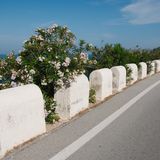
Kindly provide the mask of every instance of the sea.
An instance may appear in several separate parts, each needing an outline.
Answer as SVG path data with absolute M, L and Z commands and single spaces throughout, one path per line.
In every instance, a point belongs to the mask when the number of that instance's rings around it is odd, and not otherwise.
M 0 54 L 0 58 L 3 59 L 6 57 L 6 54 Z

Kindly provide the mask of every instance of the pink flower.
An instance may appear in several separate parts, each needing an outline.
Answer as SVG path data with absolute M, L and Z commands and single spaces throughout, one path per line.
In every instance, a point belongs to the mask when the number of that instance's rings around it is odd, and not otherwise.
M 2 60 L 0 66 L 2 67 L 4 67 L 8 64 L 3 60 Z
M 17 72 L 13 70 L 12 69 L 11 73 L 12 71 L 11 80 L 15 80 L 17 75 Z
M 21 64 L 22 61 L 21 56 L 19 56 L 16 58 L 16 62 L 19 64 Z
M 14 54 L 12 52 L 8 54 L 8 58 L 10 59 L 14 57 L 13 56 Z
M 68 57 L 66 57 L 65 62 L 64 61 L 62 65 L 66 67 L 68 67 L 71 61 L 72 60 Z
M 13 81 L 11 83 L 11 87 L 17 87 L 17 83 Z
M 88 58 L 86 53 L 81 52 L 80 54 L 80 58 L 86 60 Z

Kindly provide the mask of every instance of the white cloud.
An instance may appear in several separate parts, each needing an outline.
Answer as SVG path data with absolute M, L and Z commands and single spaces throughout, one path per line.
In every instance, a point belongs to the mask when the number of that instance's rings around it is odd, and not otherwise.
M 147 24 L 156 23 L 160 23 L 160 0 L 138 0 L 126 6 L 121 10 L 124 14 L 124 15 L 131 24 Z

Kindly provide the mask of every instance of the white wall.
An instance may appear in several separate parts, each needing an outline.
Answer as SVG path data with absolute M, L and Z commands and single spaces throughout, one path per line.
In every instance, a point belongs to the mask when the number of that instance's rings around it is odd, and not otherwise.
M 112 67 L 111 69 L 113 77 L 113 84 L 112 82 L 113 86 L 113 92 L 118 92 L 122 90 L 122 89 L 126 87 L 126 71 L 125 67 L 121 66 L 114 66 L 116 67 Z
M 6 152 L 23 143 L 39 135 L 44 133 L 46 130 L 45 122 L 44 107 L 44 103 L 42 94 L 39 88 L 35 85 L 26 85 L 24 86 L 2 90 L 0 92 L 0 157 L 2 157 Z
M 89 78 L 90 82 L 90 88 L 94 89 L 96 92 L 96 101 L 100 101 L 109 96 L 112 94 L 112 71 L 110 69 L 106 68 L 102 69 L 96 70 L 91 73 Z
M 143 62 L 140 62 L 139 65 L 140 66 L 138 72 L 138 78 L 140 79 L 144 79 L 147 75 L 147 64 Z
M 131 80 L 127 83 L 129 84 L 132 84 L 138 80 L 138 69 L 136 64 L 132 63 L 131 64 L 127 64 L 127 65 L 129 68 L 130 70 L 131 68 L 131 78 L 130 76 Z
M 56 111 L 62 119 L 69 119 L 71 118 L 81 111 L 82 111 L 87 108 L 88 108 L 89 104 L 89 83 L 88 78 L 84 75 L 82 74 L 75 78 L 75 81 L 72 82 L 70 87 L 65 89 L 61 89 L 57 91 L 55 95 L 55 99 L 57 103 Z

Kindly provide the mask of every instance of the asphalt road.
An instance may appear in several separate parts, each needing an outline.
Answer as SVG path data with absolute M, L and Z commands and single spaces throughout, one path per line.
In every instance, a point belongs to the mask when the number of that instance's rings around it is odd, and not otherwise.
M 58 128 L 58 129 L 35 140 L 32 144 L 16 150 L 4 158 L 4 160 L 65 160 L 63 159 L 72 160 L 160 160 L 160 83 L 156 82 L 160 81 L 160 75 L 158 74 L 137 83 L 123 91 L 97 107 L 92 109 L 87 113 L 80 117 L 73 120 L 68 124 Z M 158 83 L 153 87 L 146 91 L 146 88 L 155 85 L 153 84 Z M 145 94 L 141 94 L 145 92 Z

